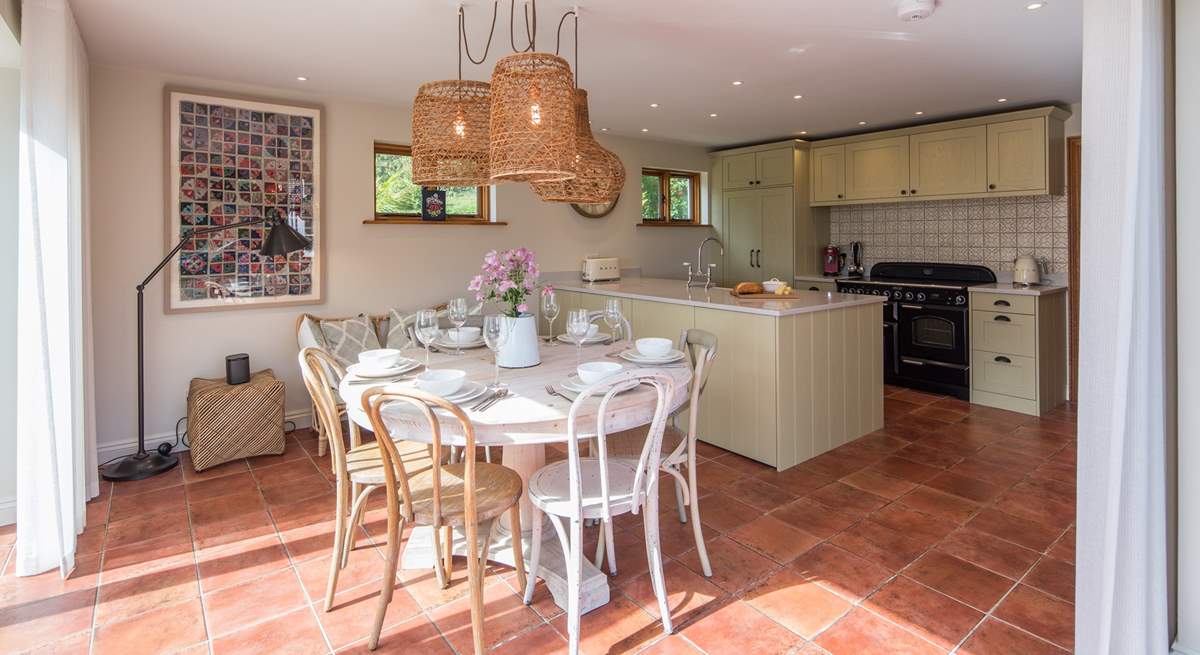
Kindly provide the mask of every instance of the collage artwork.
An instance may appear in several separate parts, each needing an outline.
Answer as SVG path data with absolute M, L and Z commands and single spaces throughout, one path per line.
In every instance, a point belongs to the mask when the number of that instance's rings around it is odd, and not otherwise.
M 262 217 L 285 220 L 300 233 L 315 241 L 314 194 L 319 143 L 314 111 L 297 108 L 291 113 L 239 106 L 239 101 L 214 98 L 212 103 L 173 97 L 177 111 L 178 216 L 178 236 L 186 238 L 191 230 L 235 224 Z M 318 248 L 291 253 L 287 256 L 268 257 L 259 253 L 268 226 L 260 224 L 187 238 L 178 258 L 177 293 L 171 304 L 176 308 L 213 305 L 215 301 L 246 303 L 313 299 L 314 261 Z

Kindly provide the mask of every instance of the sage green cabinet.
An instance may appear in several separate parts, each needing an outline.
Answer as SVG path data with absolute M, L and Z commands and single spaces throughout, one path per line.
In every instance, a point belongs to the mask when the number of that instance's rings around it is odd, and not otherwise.
M 730 286 L 742 281 L 762 281 L 774 277 L 784 280 L 792 279 L 794 262 L 794 197 L 790 187 L 730 191 L 725 196 L 724 262 L 725 284 Z
M 971 328 L 971 402 L 1038 416 L 1066 401 L 1067 370 L 1066 319 L 1066 292 L 1034 296 L 979 291 L 970 294 Z
M 815 202 L 835 202 L 845 198 L 845 146 L 841 145 L 831 146 L 811 149 L 811 161 L 810 166 L 811 176 L 811 200 Z
M 908 195 L 909 184 L 909 136 L 901 136 L 846 144 L 845 149 L 846 172 L 845 176 L 846 198 L 850 200 L 889 199 Z

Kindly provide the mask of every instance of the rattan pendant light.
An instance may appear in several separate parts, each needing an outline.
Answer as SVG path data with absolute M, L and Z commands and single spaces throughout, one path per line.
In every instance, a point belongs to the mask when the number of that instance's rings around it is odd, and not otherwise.
M 605 203 L 614 201 L 620 193 L 625 181 L 625 170 L 621 161 L 615 154 L 601 146 L 594 138 L 590 126 L 588 110 L 588 95 L 586 90 L 576 88 L 575 97 L 576 119 L 576 146 L 577 152 L 574 165 L 576 177 L 570 180 L 553 182 L 538 182 L 531 185 L 540 200 L 569 203 Z
M 567 61 L 553 54 L 541 52 L 521 52 L 506 56 L 498 61 L 492 74 L 490 130 L 490 166 L 492 182 L 540 182 L 570 180 L 575 177 L 574 164 L 576 152 L 574 85 L 570 67 Z
M 472 63 L 483 63 L 491 43 L 491 35 L 482 57 L 477 61 L 470 55 L 469 44 L 465 42 L 465 16 L 461 6 L 458 12 L 458 79 L 429 82 L 420 87 L 414 101 L 412 124 L 412 179 L 415 184 L 426 186 L 480 186 L 491 184 L 489 167 L 490 85 L 485 82 L 462 79 L 462 56 L 464 49 Z M 492 24 L 495 29 L 496 9 L 494 4 Z

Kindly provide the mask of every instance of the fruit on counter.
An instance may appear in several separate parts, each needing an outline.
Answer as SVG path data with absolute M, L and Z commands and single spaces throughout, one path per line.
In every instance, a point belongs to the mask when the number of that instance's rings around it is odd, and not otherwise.
M 793 287 L 786 285 L 784 285 L 776 289 L 775 294 L 779 296 L 790 295 L 793 291 Z

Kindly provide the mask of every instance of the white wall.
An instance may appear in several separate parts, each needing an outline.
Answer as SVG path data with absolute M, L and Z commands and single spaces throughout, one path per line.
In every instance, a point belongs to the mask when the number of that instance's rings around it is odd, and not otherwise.
M 16 464 L 16 378 L 16 284 L 18 185 L 18 150 L 20 75 L 18 69 L 0 68 L 0 526 L 15 522 Z M 7 34 L 0 34 L 0 38 L 12 38 Z M 7 29 L 0 23 L 0 32 Z
M 640 212 L 639 168 L 649 165 L 707 172 L 710 163 L 703 148 L 637 140 L 603 138 L 604 145 L 620 155 L 627 169 L 627 183 L 616 211 L 602 219 L 582 219 L 566 205 L 540 203 L 525 185 L 502 185 L 497 190 L 497 213 L 507 227 L 362 225 L 373 211 L 372 143 L 376 140 L 406 143 L 411 139 L 408 109 L 350 100 L 301 96 L 289 92 L 95 65 L 91 66 L 91 135 L 90 165 L 97 426 L 101 461 L 129 450 L 136 435 L 135 286 L 164 253 L 163 90 L 165 84 L 215 91 L 323 103 L 325 110 L 323 231 L 327 297 L 324 305 L 165 315 L 162 310 L 162 278 L 147 289 L 146 342 L 147 435 L 171 433 L 177 419 L 184 415 L 189 378 L 223 376 L 223 355 L 248 351 L 254 369 L 270 367 L 288 383 L 288 412 L 306 408 L 307 398 L 296 369 L 294 321 L 299 312 L 336 315 L 430 306 L 461 292 L 487 249 L 525 246 L 537 251 L 543 271 L 576 270 L 583 254 L 619 255 L 623 266 L 640 266 L 647 275 L 675 275 L 709 228 L 637 228 Z

